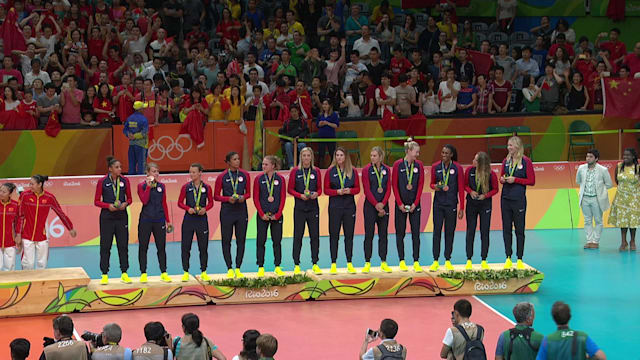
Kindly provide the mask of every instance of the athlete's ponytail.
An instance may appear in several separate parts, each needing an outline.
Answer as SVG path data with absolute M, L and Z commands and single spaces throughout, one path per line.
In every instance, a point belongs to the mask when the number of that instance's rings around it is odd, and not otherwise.
M 48 176 L 44 175 L 37 174 L 33 176 L 32 175 L 32 180 L 33 178 L 36 182 L 42 186 L 43 186 L 46 181 L 48 180 Z
M 192 313 L 188 313 L 182 316 L 182 326 L 183 324 L 185 334 L 191 335 L 193 340 L 197 347 L 201 346 L 203 339 L 203 335 L 199 328 L 199 320 L 198 316 Z
M 410 151 L 416 148 L 419 148 L 419 144 L 416 142 L 415 142 L 410 136 L 404 144 L 405 153 L 406 152 Z
M 119 162 L 119 160 L 112 156 L 107 156 L 106 160 L 107 162 L 108 168 L 110 168 L 118 162 Z

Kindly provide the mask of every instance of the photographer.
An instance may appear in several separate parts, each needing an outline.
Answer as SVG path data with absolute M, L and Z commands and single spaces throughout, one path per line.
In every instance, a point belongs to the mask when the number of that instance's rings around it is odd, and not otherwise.
M 74 327 L 72 319 L 65 315 L 60 315 L 53 320 L 53 324 L 54 340 L 45 336 L 44 349 L 39 360 L 87 360 L 91 358 L 89 348 L 84 342 L 75 340 L 73 338 Z
M 122 330 L 119 325 L 112 323 L 104 325 L 99 342 L 97 338 L 92 339 L 92 347 L 94 347 L 91 357 L 92 360 L 132 360 L 132 352 L 130 348 L 125 348 L 119 345 L 118 345 L 122 337 Z
M 30 342 L 23 338 L 17 338 L 10 342 L 10 346 L 11 360 L 25 360 L 28 358 L 30 350 Z
M 133 352 L 133 360 L 173 360 L 173 355 L 167 344 L 171 344 L 171 335 L 167 333 L 162 323 L 158 322 L 148 322 L 144 328 L 144 332 L 147 342 L 143 344 Z
M 407 353 L 407 349 L 402 345 L 395 341 L 394 339 L 398 331 L 398 323 L 391 319 L 384 319 L 381 323 L 378 331 L 369 330 L 366 335 L 365 339 L 360 351 L 360 360 L 375 360 L 385 358 L 396 358 L 406 359 Z M 369 343 L 373 342 L 376 338 L 380 338 L 382 341 L 378 346 L 367 349 Z

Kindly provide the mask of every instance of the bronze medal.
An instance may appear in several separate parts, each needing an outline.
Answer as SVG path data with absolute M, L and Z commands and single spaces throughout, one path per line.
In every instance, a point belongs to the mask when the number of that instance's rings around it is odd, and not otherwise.
M 413 187 L 412 184 L 407 184 L 406 189 L 410 191 L 414 188 Z
M 385 190 L 381 187 L 378 187 L 377 190 L 378 193 L 382 194 L 384 191 Z
M 274 200 L 275 200 L 273 196 L 269 196 L 267 200 L 269 201 L 267 202 L 274 202 Z

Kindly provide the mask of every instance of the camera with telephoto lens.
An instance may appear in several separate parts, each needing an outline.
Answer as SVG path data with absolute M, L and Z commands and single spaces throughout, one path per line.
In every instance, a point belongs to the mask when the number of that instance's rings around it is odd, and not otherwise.
M 170 340 L 170 335 L 169 333 L 165 331 L 162 337 L 162 339 L 160 339 L 157 345 L 163 347 L 169 347 L 169 345 L 167 342 L 168 337 Z
M 101 347 L 105 345 L 103 342 L 102 335 L 101 333 L 96 333 L 88 331 L 85 331 L 81 336 L 82 339 L 86 341 L 90 341 L 95 347 Z

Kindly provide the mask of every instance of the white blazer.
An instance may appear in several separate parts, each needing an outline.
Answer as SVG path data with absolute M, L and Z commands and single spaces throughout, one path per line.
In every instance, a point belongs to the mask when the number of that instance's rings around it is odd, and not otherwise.
M 613 188 L 613 186 L 611 178 L 607 168 L 601 165 L 596 163 L 595 167 L 596 175 L 595 181 L 596 183 L 596 195 L 600 208 L 604 213 L 610 206 L 607 189 Z M 584 194 L 584 190 L 587 176 L 588 164 L 585 163 L 579 166 L 576 174 L 576 183 L 580 186 L 579 197 L 579 202 L 581 206 Z

